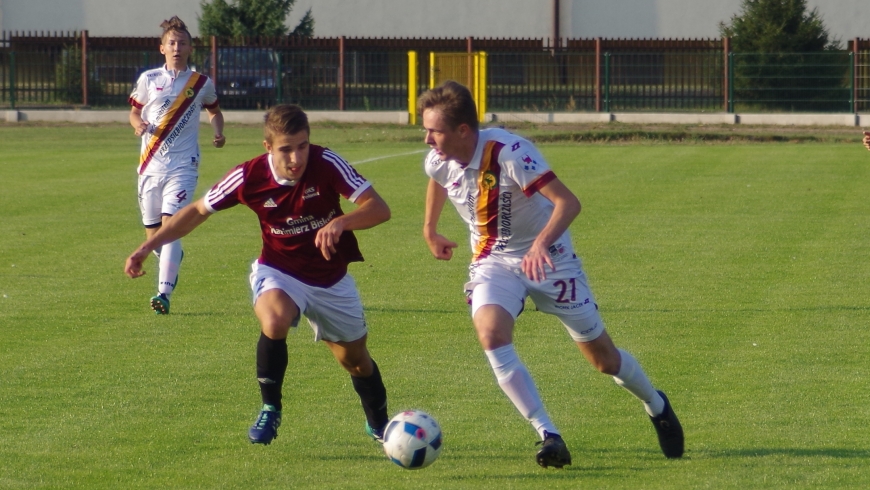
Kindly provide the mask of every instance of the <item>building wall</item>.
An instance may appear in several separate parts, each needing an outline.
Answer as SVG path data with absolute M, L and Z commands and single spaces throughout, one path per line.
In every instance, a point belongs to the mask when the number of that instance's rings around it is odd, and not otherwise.
M 315 35 L 323 37 L 454 37 L 544 38 L 552 35 L 552 0 L 443 0 L 436 2 L 421 0 L 297 0 L 288 22 L 292 28 L 310 7 L 315 18 Z M 560 30 L 562 37 L 581 38 L 719 38 L 718 24 L 739 12 L 741 0 L 561 0 Z M 179 15 L 186 22 L 194 35 L 198 35 L 199 0 L 17 0 L 0 0 L 0 31 L 65 31 L 88 30 L 92 36 L 154 36 L 160 33 L 159 23 L 173 15 Z M 817 7 L 832 35 L 843 41 L 857 37 L 870 38 L 870 17 L 866 0 L 807 0 L 810 8 Z

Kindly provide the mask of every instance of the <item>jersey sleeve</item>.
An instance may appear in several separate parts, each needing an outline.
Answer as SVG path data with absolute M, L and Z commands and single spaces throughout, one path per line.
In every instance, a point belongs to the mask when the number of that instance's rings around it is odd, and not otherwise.
M 206 194 L 203 199 L 207 210 L 212 213 L 230 208 L 241 203 L 241 197 L 240 193 L 244 182 L 244 163 L 229 171 L 222 180 L 215 184 Z
M 447 177 L 447 165 L 443 162 L 435 151 L 431 150 L 424 160 L 424 171 L 426 175 L 442 186 L 445 186 Z
M 366 190 L 371 187 L 371 183 L 359 174 L 350 164 L 337 154 L 329 149 L 325 148 L 322 156 L 323 160 L 329 164 L 335 173 L 334 184 L 338 193 L 351 202 L 355 202 L 358 197 Z
M 140 109 L 142 109 L 148 101 L 147 80 L 145 73 L 142 73 L 139 77 L 127 102 L 133 107 Z
M 209 77 L 203 87 L 203 95 L 202 100 L 203 104 L 203 108 L 208 110 L 217 108 L 219 105 L 218 97 L 216 91 L 215 86 L 212 80 Z
M 519 138 L 514 142 L 505 146 L 499 156 L 500 163 L 508 174 L 522 189 L 526 196 L 532 196 L 548 183 L 557 178 L 537 148 L 527 140 Z

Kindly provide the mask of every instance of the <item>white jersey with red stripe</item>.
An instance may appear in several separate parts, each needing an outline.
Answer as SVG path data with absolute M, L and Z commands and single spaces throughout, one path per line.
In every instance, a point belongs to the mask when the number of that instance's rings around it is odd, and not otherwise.
M 469 229 L 473 263 L 497 262 L 512 267 L 518 266 L 538 235 L 550 219 L 554 205 L 537 191 L 557 177 L 534 145 L 521 137 L 501 129 L 481 129 L 474 157 L 466 166 L 454 160 L 442 160 L 433 149 L 425 159 L 425 173 L 447 190 L 448 197 Z M 576 259 L 569 234 L 567 230 L 550 248 L 550 255 L 555 263 Z
M 217 107 L 217 95 L 212 81 L 206 76 L 189 69 L 177 73 L 164 67 L 146 71 L 141 74 L 129 99 L 129 104 L 142 110 L 142 119 L 150 125 L 147 132 L 143 134 L 138 171 L 139 175 L 164 175 L 171 173 L 197 174 L 200 161 L 200 151 L 198 141 L 199 116 L 202 109 Z

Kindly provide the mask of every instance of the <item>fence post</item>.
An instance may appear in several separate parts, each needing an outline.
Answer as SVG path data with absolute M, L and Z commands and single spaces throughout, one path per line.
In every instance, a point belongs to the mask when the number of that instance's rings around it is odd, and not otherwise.
M 345 111 L 345 79 L 344 75 L 345 61 L 345 36 L 339 36 L 339 50 L 338 79 L 337 79 L 339 103 L 337 108 L 341 111 Z
M 466 69 L 467 73 L 466 75 L 470 85 L 474 84 L 476 80 L 475 77 L 474 63 L 476 62 L 476 58 L 473 55 L 473 40 L 471 36 L 466 37 L 466 50 L 468 57 L 466 65 Z M 468 87 L 472 92 L 476 94 L 477 88 L 473 86 Z
M 428 85 L 430 89 L 435 88 L 435 80 L 436 78 L 435 73 L 436 69 L 435 62 L 435 52 L 429 52 L 429 83 Z
M 409 118 L 408 123 L 415 126 L 417 123 L 417 105 L 416 100 L 417 84 L 417 55 L 416 51 L 408 51 L 408 110 Z
M 600 113 L 602 109 L 601 84 L 601 38 L 597 37 L 595 40 L 595 111 Z
M 733 53 L 728 53 L 728 72 L 729 76 L 728 85 L 728 94 L 727 92 L 728 107 L 727 112 L 734 113 L 734 66 Z
M 16 67 L 15 58 L 15 52 L 11 50 L 10 55 L 10 97 L 11 107 L 13 110 L 16 109 L 16 80 L 15 65 Z
M 851 106 L 853 113 L 858 114 L 858 78 L 858 72 L 857 65 L 859 58 L 859 38 L 855 38 L 853 42 L 853 48 L 850 54 L 851 60 L 850 66 L 851 68 L 851 74 L 850 78 L 851 82 L 851 93 L 852 101 Z
M 88 30 L 83 30 L 81 34 L 81 79 L 83 102 L 83 106 L 88 107 L 88 82 L 87 61 L 88 57 L 87 53 L 88 35 Z
M 210 53 L 209 55 L 211 59 L 210 66 L 210 76 L 216 89 L 218 85 L 217 74 L 217 40 L 216 36 L 210 36 Z
M 611 55 L 609 52 L 604 54 L 604 108 L 605 112 L 611 112 L 610 87 L 610 61 Z
M 730 65 L 729 61 L 730 49 L 730 37 L 724 37 L 723 40 L 723 107 L 726 112 L 730 112 L 729 106 L 730 76 Z

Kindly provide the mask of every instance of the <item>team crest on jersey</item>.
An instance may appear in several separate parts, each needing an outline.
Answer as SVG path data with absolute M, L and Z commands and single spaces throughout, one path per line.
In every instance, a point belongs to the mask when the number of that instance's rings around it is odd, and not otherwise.
M 187 88 L 185 92 L 186 99 L 187 98 L 193 98 L 195 95 L 194 90 L 191 88 Z
M 498 184 L 496 175 L 491 171 L 485 171 L 481 177 L 480 182 L 482 187 L 487 190 L 491 190 L 495 188 Z
M 319 196 L 319 193 L 315 187 L 309 187 L 304 190 L 303 200 L 306 200 L 314 197 Z

